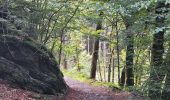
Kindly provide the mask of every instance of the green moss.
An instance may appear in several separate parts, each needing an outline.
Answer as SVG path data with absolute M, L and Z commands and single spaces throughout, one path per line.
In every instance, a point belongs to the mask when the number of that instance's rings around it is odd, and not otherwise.
M 58 66 L 58 64 L 56 60 L 51 51 L 44 46 L 44 45 L 39 43 L 33 39 L 29 37 L 24 37 L 24 40 L 22 41 L 24 45 L 25 43 L 27 46 L 28 48 L 28 46 L 34 50 L 38 53 L 39 51 L 39 55 L 40 54 L 42 58 L 45 58 L 49 60 L 51 65 L 54 66 Z M 63 76 L 62 72 L 61 75 L 62 76 Z
M 37 52 L 37 50 L 42 53 L 42 56 L 47 57 L 49 57 L 49 52 L 48 52 L 46 48 L 45 50 L 45 48 L 42 44 L 38 43 L 32 39 L 28 37 L 24 37 L 24 40 L 22 41 L 23 43 L 28 45 L 33 48 L 36 49 Z

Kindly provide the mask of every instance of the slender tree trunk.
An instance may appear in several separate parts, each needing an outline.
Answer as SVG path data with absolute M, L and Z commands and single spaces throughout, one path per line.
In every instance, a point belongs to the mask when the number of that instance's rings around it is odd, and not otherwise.
M 126 73 L 125 75 L 126 71 L 125 73 L 126 69 L 124 65 L 124 68 L 122 70 L 120 82 L 120 86 L 124 86 L 125 85 Z
M 101 81 L 103 81 L 102 73 L 101 62 L 101 51 L 102 53 L 101 46 L 101 42 L 99 42 L 99 55 L 98 64 L 100 72 Z
M 81 68 L 80 68 L 79 55 L 78 47 L 76 47 L 76 59 L 77 71 L 79 71 L 80 73 Z
M 127 42 L 126 53 L 126 67 L 124 67 L 122 71 L 122 76 L 123 74 L 121 81 L 122 81 L 121 84 L 122 85 L 125 83 L 126 83 L 127 86 L 133 86 L 134 84 L 134 70 L 133 66 L 134 52 L 134 36 L 133 32 L 131 28 L 132 27 L 134 22 L 133 17 L 132 15 L 132 17 L 126 16 L 122 16 L 122 17 L 124 21 L 124 23 L 126 27 L 126 38 Z M 125 71 L 126 77 L 123 76 L 125 76 L 124 73 Z M 123 80 L 124 80 L 125 77 L 125 82 Z
M 134 63 L 135 67 L 134 65 L 134 74 L 135 72 L 134 77 L 135 82 L 134 82 L 136 86 L 138 85 L 138 81 L 139 75 L 140 71 L 139 73 L 140 70 L 138 64 L 139 57 L 140 53 L 140 51 L 138 51 L 139 47 L 137 44 L 136 49 L 136 54 L 134 55 L 136 55 L 135 59 L 136 59 Z M 139 41 L 138 40 L 138 42 L 139 42 Z
M 119 51 L 120 53 L 119 48 L 119 39 L 118 26 L 118 13 L 116 13 L 116 48 L 117 56 L 117 60 L 118 74 L 118 82 L 120 85 L 120 61 L 119 58 L 120 60 L 119 55 Z
M 165 30 L 164 29 L 160 30 L 156 31 L 156 32 L 153 36 L 153 43 L 151 53 L 151 67 L 150 76 L 149 93 L 149 97 L 153 98 L 158 99 L 161 97 L 162 83 L 164 75 L 163 70 L 163 61 L 164 45 L 164 36 Z M 157 5 L 155 9 L 155 13 L 157 14 L 156 21 L 156 29 L 164 27 L 164 21 L 165 19 L 163 13 L 164 13 L 162 9 L 164 6 L 165 8 L 165 2 L 163 1 L 158 1 Z
M 59 67 L 60 67 L 62 56 L 63 44 L 63 33 L 61 33 L 60 38 L 59 53 L 59 61 L 58 59 Z
M 96 75 L 97 63 L 98 58 L 99 44 L 99 37 L 96 37 L 95 40 L 94 49 L 92 57 L 91 69 L 90 76 L 91 79 L 95 79 Z M 102 17 L 98 22 L 97 25 L 96 30 L 101 30 L 102 28 L 102 20 L 101 22 Z M 99 16 L 101 17 L 102 15 L 102 11 Z M 98 34 L 100 34 L 99 32 Z
M 90 54 L 90 39 L 88 34 L 87 39 L 87 53 Z
M 98 60 L 98 70 L 99 68 L 98 72 L 99 70 L 100 81 L 102 82 L 103 81 L 101 68 L 99 58 Z
M 166 55 L 166 57 L 164 63 L 166 71 L 166 75 L 164 87 L 162 93 L 162 99 L 165 100 L 169 100 L 170 96 L 170 89 L 169 91 L 170 87 L 170 40 L 168 40 L 168 51 Z M 166 9 L 166 13 L 170 12 L 170 3 L 169 3 L 165 5 Z M 170 38 L 170 35 L 167 36 Z
M 105 65 L 105 61 L 104 54 L 105 56 L 104 46 L 104 42 L 100 42 L 101 44 L 101 49 L 102 53 L 101 51 L 102 56 L 100 56 L 102 60 L 101 61 L 103 69 L 104 81 L 105 82 L 107 82 L 107 76 L 106 78 L 107 69 Z
M 162 94 L 162 100 L 169 100 L 170 98 L 170 90 L 169 92 L 170 86 L 170 72 L 169 74 L 170 70 L 167 71 L 169 71 L 166 76 L 165 86 Z M 170 64 L 170 63 L 169 62 L 169 64 Z M 169 67 L 169 69 L 170 69 L 170 68 Z
M 110 82 L 111 76 L 111 69 L 113 56 L 111 47 L 110 49 L 110 55 L 108 68 L 108 82 Z
M 162 94 L 162 99 L 165 100 L 169 100 L 170 98 L 170 89 L 169 91 L 170 87 L 170 65 L 169 67 L 170 63 L 170 40 L 169 42 L 169 47 L 168 52 L 166 56 L 165 64 L 166 70 L 166 75 L 164 87 Z
M 107 42 L 103 41 L 103 61 L 104 67 L 107 69 L 105 70 L 106 72 L 107 77 L 106 75 L 107 82 L 109 80 L 110 82 L 110 78 L 108 80 L 108 75 L 109 73 L 109 78 L 110 76 L 111 68 L 112 67 L 108 66 L 107 57 L 107 48 L 106 43 Z M 109 67 L 110 67 L 110 68 L 109 69 Z
M 114 74 L 115 69 L 114 56 L 114 48 L 112 51 L 112 81 L 114 84 L 114 77 L 115 75 L 114 76 L 115 72 Z
M 103 66 L 104 68 L 103 72 L 104 76 L 104 82 L 106 82 L 106 68 L 107 67 Z
M 67 58 L 65 54 L 64 55 L 64 69 L 67 69 Z
M 166 71 L 166 75 L 165 82 L 162 94 L 162 99 L 165 100 L 169 100 L 170 96 L 170 89 L 169 91 L 170 87 L 170 39 L 169 41 L 169 48 L 166 56 L 165 65 L 166 69 L 165 67 Z M 169 35 L 169 37 L 170 37 L 170 36 Z
M 95 42 L 94 50 L 93 54 L 92 59 L 91 69 L 90 78 L 95 79 L 96 75 L 97 64 L 98 54 L 99 43 L 99 39 L 96 39 Z
M 94 48 L 95 38 L 91 36 L 88 36 L 88 52 L 91 56 L 93 53 Z

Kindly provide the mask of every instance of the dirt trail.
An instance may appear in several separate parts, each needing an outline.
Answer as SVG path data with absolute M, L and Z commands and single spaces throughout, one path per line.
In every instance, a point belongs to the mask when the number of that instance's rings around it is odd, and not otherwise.
M 64 77 L 65 80 L 69 87 L 70 87 L 67 95 L 65 96 L 49 95 L 45 95 L 39 94 L 32 92 L 16 88 L 9 86 L 7 83 L 0 80 L 0 100 L 145 100 L 140 97 L 138 99 L 136 96 L 132 96 L 130 93 L 122 91 L 115 91 L 117 90 L 112 91 L 112 90 L 105 87 L 102 87 L 92 86 L 88 84 L 80 82 L 81 81 L 74 80 L 68 77 Z
M 67 84 L 69 85 L 70 89 L 67 97 L 66 100 L 135 100 L 131 98 L 131 94 L 127 92 L 121 91 L 117 92 L 119 91 L 113 91 L 105 87 L 102 87 L 92 86 L 88 84 L 80 82 L 76 80 L 74 80 L 68 77 L 66 77 L 64 78 Z

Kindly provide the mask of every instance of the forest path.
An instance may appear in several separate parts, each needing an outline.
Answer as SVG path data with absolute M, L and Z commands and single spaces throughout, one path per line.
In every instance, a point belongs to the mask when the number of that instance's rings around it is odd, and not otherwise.
M 104 87 L 95 86 L 91 86 L 90 84 L 83 83 L 79 81 L 72 79 L 68 77 L 64 77 L 64 78 L 66 82 L 70 88 L 68 94 L 66 98 L 66 100 L 139 100 L 139 97 L 138 99 L 132 98 L 131 94 L 127 92 L 121 91 L 116 91 L 118 90 L 112 91 L 111 89 Z
M 145 100 L 140 97 L 134 96 L 128 92 L 115 90 L 113 91 L 110 89 L 105 87 L 93 86 L 89 84 L 83 83 L 79 81 L 72 79 L 68 77 L 64 77 L 65 80 L 69 87 L 70 87 L 67 95 L 63 97 L 63 94 L 61 97 L 56 95 L 44 95 L 35 93 L 30 91 L 24 90 L 18 88 L 12 87 L 2 80 L 0 80 L 0 100 Z

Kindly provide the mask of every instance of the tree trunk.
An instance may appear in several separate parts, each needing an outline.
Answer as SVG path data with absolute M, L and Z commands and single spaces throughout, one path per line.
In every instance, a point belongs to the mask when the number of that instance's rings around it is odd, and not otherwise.
M 126 77 L 127 75 L 126 84 L 128 86 L 133 86 L 134 84 L 134 76 L 133 67 L 133 63 L 134 49 L 134 44 L 133 46 L 134 42 L 134 38 L 133 33 L 132 34 L 129 28 L 132 24 L 131 23 L 127 23 L 126 27 L 128 31 L 127 36 L 127 41 L 128 45 L 127 43 L 126 56 Z
M 168 70 L 169 72 L 167 74 L 165 84 L 164 90 L 162 94 L 162 100 L 169 100 L 170 98 L 170 89 L 169 91 L 170 87 L 170 72 L 169 74 L 170 70 Z M 168 69 L 170 69 L 169 67 Z
M 122 85 L 125 83 L 126 83 L 127 86 L 134 86 L 134 71 L 133 66 L 134 50 L 134 35 L 131 27 L 132 27 L 134 23 L 134 19 L 133 18 L 134 16 L 131 17 L 127 16 L 122 16 L 122 18 L 123 18 L 126 29 L 126 38 L 127 42 L 126 53 L 126 65 L 122 71 L 122 74 L 123 76 L 120 77 L 122 77 L 121 82 L 122 80 L 121 84 Z M 125 78 L 125 80 L 125 82 L 123 80 L 124 80 L 124 78 Z M 125 73 L 126 75 L 123 75 Z M 125 76 L 127 77 L 125 77 L 124 76 Z
M 91 79 L 95 79 L 96 75 L 97 63 L 98 58 L 99 44 L 99 37 L 97 37 L 95 38 L 94 49 L 92 57 L 91 70 L 90 77 Z M 97 24 L 96 30 L 101 30 L 102 28 L 102 23 L 101 19 L 100 19 Z M 101 17 L 102 15 L 102 11 L 99 16 Z M 98 34 L 100 34 L 99 32 Z
M 112 55 L 113 55 L 112 58 L 112 81 L 114 84 L 114 78 L 115 74 L 114 76 L 115 72 L 114 74 L 115 69 L 114 56 L 114 50 L 113 48 Z
M 67 66 L 67 58 L 66 54 L 64 54 L 64 58 L 63 61 L 64 65 L 64 69 L 65 69 L 69 68 Z
M 91 71 L 90 78 L 95 79 L 96 75 L 97 64 L 98 54 L 99 43 L 99 39 L 96 38 L 95 43 L 94 50 L 92 58 Z
M 167 53 L 165 62 L 166 70 L 167 72 L 165 73 L 167 73 L 166 76 L 164 88 L 162 94 L 162 99 L 165 100 L 169 100 L 170 96 L 170 89 L 169 91 L 170 87 L 170 65 L 169 67 L 170 63 L 170 41 L 169 39 L 169 44 L 168 53 Z
M 111 76 L 111 69 L 113 56 L 112 51 L 113 51 L 110 47 L 110 55 L 108 68 L 108 82 L 110 82 Z
M 149 97 L 153 98 L 158 99 L 161 97 L 162 83 L 164 75 L 163 70 L 163 65 L 162 67 L 163 62 L 164 44 L 164 36 L 165 30 L 163 29 L 161 30 L 157 30 L 156 31 L 153 37 L 153 43 L 151 53 L 151 68 L 150 75 L 149 79 L 150 77 L 149 92 Z M 164 21 L 165 19 L 163 15 L 163 10 L 161 10 L 164 6 L 165 8 L 165 4 L 164 0 L 162 3 L 162 1 L 158 1 L 155 11 L 156 15 L 157 13 L 156 22 L 156 27 L 157 29 L 160 28 L 164 27 Z
M 126 78 L 125 73 L 125 66 L 122 70 L 122 72 L 120 82 L 120 86 L 124 86 L 125 84 L 125 76 Z
M 77 71 L 80 72 L 81 71 L 79 59 L 79 55 L 78 44 L 76 47 L 76 59 Z
M 62 56 L 63 44 L 63 31 L 60 35 L 60 39 L 59 52 L 58 56 L 59 54 L 58 64 L 59 62 L 59 67 L 60 67 Z
M 101 68 L 99 58 L 98 61 L 98 70 L 101 83 L 103 81 Z
M 166 55 L 166 58 L 164 62 L 165 62 L 165 65 L 166 69 L 165 67 L 166 71 L 166 76 L 165 81 L 164 88 L 162 92 L 162 99 L 165 100 L 169 100 L 170 96 L 170 40 L 169 38 L 168 43 L 168 51 Z M 170 10 L 170 3 L 169 3 L 165 5 L 166 9 L 166 13 L 168 13 Z M 170 38 L 170 35 L 168 37 Z
M 118 18 L 118 13 L 116 13 L 116 48 L 117 56 L 117 60 L 118 74 L 118 82 L 120 86 L 120 62 L 119 51 L 120 53 L 119 48 L 119 39 L 118 26 L 118 20 L 117 22 Z
M 93 53 L 94 48 L 94 44 L 95 40 L 93 36 L 89 36 L 88 34 L 87 46 L 87 50 L 88 54 L 92 55 Z

